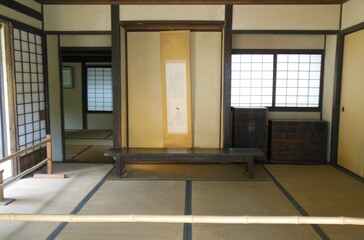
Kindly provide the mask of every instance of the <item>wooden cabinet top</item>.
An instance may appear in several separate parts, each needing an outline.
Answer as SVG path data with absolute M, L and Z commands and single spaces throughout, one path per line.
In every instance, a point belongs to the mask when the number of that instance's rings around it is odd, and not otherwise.
M 307 123 L 314 122 L 320 122 L 325 123 L 328 121 L 322 120 L 298 120 L 296 119 L 292 120 L 294 119 L 290 120 L 276 119 L 271 119 L 268 121 L 275 122 L 298 122 L 296 123 L 305 122 L 309 122 Z

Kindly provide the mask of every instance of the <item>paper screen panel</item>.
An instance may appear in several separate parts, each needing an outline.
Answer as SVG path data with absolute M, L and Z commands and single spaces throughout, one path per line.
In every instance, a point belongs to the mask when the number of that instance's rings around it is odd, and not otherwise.
M 19 29 L 13 28 L 14 52 L 16 87 L 17 110 L 18 120 L 19 147 L 22 149 L 33 145 L 45 140 L 46 134 L 46 120 L 40 117 L 40 113 L 45 111 L 45 94 L 43 72 L 43 64 L 42 41 L 41 36 L 36 34 Z

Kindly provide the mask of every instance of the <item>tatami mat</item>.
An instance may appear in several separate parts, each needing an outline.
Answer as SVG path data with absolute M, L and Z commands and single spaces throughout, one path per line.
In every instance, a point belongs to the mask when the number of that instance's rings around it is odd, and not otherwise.
M 0 213 L 40 214 L 69 214 L 78 204 L 111 169 L 113 165 L 107 164 L 54 164 L 54 173 L 59 174 L 66 174 L 68 178 L 64 179 L 36 179 L 30 178 L 22 179 L 5 189 L 5 198 L 16 198 L 14 202 L 6 206 L 0 206 Z M 13 240 L 46 239 L 53 230 L 57 227 L 58 223 L 18 222 L 0 222 L 0 239 Z
M 67 138 L 76 139 L 102 139 L 106 138 L 112 134 L 112 131 L 110 130 L 84 130 L 82 131 L 75 132 L 73 133 L 68 135 Z
M 66 159 L 69 160 L 80 154 L 82 152 L 86 150 L 92 146 L 84 145 L 66 145 L 65 147 L 66 155 Z
M 67 137 L 72 135 L 76 133 L 82 131 L 80 130 L 65 130 L 65 137 Z
M 300 214 L 273 182 L 264 181 L 253 181 L 249 182 L 245 181 L 201 181 L 192 183 L 192 214 L 197 215 L 238 216 L 244 216 L 248 215 L 255 216 L 296 216 Z M 192 227 L 192 235 L 194 240 L 256 239 L 278 240 L 285 239 L 320 239 L 311 226 L 307 225 L 234 225 L 212 224 L 194 224 Z
M 114 214 L 171 215 L 184 215 L 185 200 L 185 181 L 107 181 L 82 209 L 79 214 Z M 180 240 L 183 239 L 183 224 L 163 224 L 141 223 L 71 223 L 61 232 L 57 239 L 126 239 L 130 240 L 134 239 L 138 240 L 167 239 L 171 240 L 176 239 Z
M 72 159 L 73 161 L 86 162 L 105 163 L 111 163 L 113 162 L 113 158 L 109 156 L 104 156 L 104 152 L 105 152 L 112 146 L 92 146 L 85 151 L 84 151 L 79 154 Z
M 70 145 L 98 145 L 109 146 L 110 149 L 113 143 L 113 140 L 111 139 L 77 139 L 79 138 L 72 139 L 68 138 L 65 140 L 65 144 L 69 146 Z
M 325 165 L 304 166 L 300 165 L 267 165 L 266 167 L 278 181 L 305 210 L 310 216 L 343 216 L 364 218 L 364 187 L 363 183 L 331 166 Z M 364 239 L 364 227 L 360 226 L 343 226 L 321 225 L 322 228 L 331 239 Z
M 78 214 L 124 214 L 183 215 L 186 211 L 196 215 L 245 216 L 296 216 L 301 214 L 272 179 L 262 166 L 256 165 L 257 180 L 248 179 L 244 173 L 242 164 L 165 164 L 134 164 L 126 166 L 132 171 L 136 167 L 138 171 L 117 181 L 106 181 L 92 198 L 88 200 Z M 45 239 L 53 232 L 57 239 L 168 239 L 183 239 L 190 236 L 195 240 L 266 239 L 321 239 L 323 233 L 317 233 L 311 225 L 258 225 L 194 224 L 189 228 L 189 224 L 129 223 L 69 223 L 63 230 L 52 232 L 57 229 L 58 223 L 42 223 L 0 222 L 0 239 Z M 364 192 L 363 183 L 330 166 L 265 165 L 278 183 L 285 188 L 309 216 L 333 216 L 364 217 Z M 69 178 L 63 179 L 37 179 L 27 178 L 19 181 L 5 190 L 5 197 L 13 197 L 17 200 L 8 206 L 0 207 L 0 213 L 14 213 L 69 214 L 111 169 L 112 164 L 55 164 L 55 173 L 66 173 Z M 322 225 L 323 232 L 331 239 L 363 239 L 364 228 L 357 226 L 340 226 Z M 115 179 L 112 175 L 109 179 Z M 145 166 L 149 168 L 138 168 Z
M 245 172 L 245 164 L 127 164 L 126 167 L 127 170 L 121 178 L 116 178 L 115 172 L 111 172 L 109 180 L 141 179 L 158 179 L 199 180 L 250 180 Z M 254 165 L 255 175 L 255 181 L 262 180 L 272 180 L 272 179 L 262 166 L 258 164 Z

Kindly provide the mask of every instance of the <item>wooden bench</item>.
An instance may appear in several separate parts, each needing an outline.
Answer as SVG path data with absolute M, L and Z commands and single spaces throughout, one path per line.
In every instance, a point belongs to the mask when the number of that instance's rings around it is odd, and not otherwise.
M 246 163 L 246 171 L 249 178 L 254 178 L 254 157 L 262 156 L 263 152 L 257 148 L 212 148 L 214 149 L 206 148 L 111 148 L 103 154 L 106 156 L 110 156 L 114 157 L 116 168 L 116 176 L 121 177 L 125 172 L 125 162 L 152 163 L 242 163 L 240 162 Z

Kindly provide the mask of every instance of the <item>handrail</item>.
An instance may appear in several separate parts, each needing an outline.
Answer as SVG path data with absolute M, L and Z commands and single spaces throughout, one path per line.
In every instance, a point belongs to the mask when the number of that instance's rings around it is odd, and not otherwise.
M 4 183 L 0 184 L 0 188 L 4 188 L 26 175 L 32 172 L 45 164 L 46 164 L 49 159 L 47 157 L 46 159 L 42 161 L 36 165 L 28 169 L 14 177 L 9 180 L 5 181 Z
M 1 159 L 0 162 L 0 164 L 7 161 L 17 157 L 24 153 L 25 153 L 36 148 L 46 144 L 52 141 L 49 139 L 46 140 L 32 146 L 26 148 L 12 154 L 6 157 Z
M 3 174 L 4 170 L 0 170 L 0 204 L 6 205 L 13 201 L 15 199 L 5 199 L 4 196 L 4 188 L 9 185 L 26 175 L 37 169 L 47 163 L 47 174 L 50 175 L 53 173 L 52 156 L 51 138 L 50 135 L 46 135 L 46 140 L 29 147 L 28 147 L 10 155 L 0 160 L 0 164 L 4 162 L 8 161 L 17 157 L 24 153 L 46 144 L 47 156 L 47 158 L 43 160 L 39 163 L 32 167 L 18 174 L 17 176 L 13 177 L 5 182 L 3 180 Z
M 347 225 L 364 225 L 364 218 L 338 217 L 328 217 L 306 216 L 217 216 L 171 215 L 80 215 L 70 214 L 66 215 L 58 214 L 60 215 L 44 214 L 45 215 L 37 214 L 0 214 L 0 221 L 11 221 L 34 222 L 84 222 L 92 223 L 101 222 L 120 222 L 143 223 L 188 223 L 221 224 L 302 224 Z

